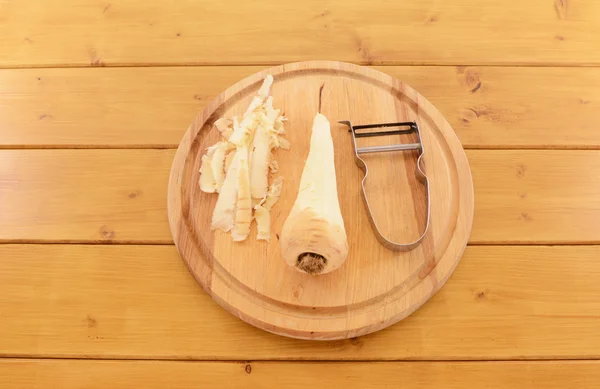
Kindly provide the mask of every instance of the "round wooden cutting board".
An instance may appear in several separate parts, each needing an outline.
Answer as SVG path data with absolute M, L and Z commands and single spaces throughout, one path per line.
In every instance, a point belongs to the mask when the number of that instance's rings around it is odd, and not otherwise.
M 458 263 L 468 240 L 473 220 L 473 185 L 467 158 L 451 126 L 432 104 L 404 83 L 376 70 L 346 63 L 314 61 L 278 66 L 250 76 L 226 90 L 208 105 L 189 128 L 178 148 L 172 168 L 168 191 L 169 220 L 175 243 L 190 271 L 207 293 L 223 307 L 246 322 L 270 332 L 296 338 L 325 340 L 355 337 L 382 329 L 407 317 L 430 298 L 447 280 Z M 291 143 L 291 150 L 276 149 L 274 153 L 280 170 L 269 178 L 284 176 L 284 184 L 280 199 L 271 212 L 271 238 L 269 242 L 257 240 L 255 222 L 247 241 L 233 242 L 230 234 L 209 229 L 218 194 L 203 193 L 198 186 L 201 157 L 209 146 L 222 138 L 213 124 L 218 118 L 242 115 L 267 74 L 273 75 L 274 81 L 271 92 L 275 108 L 280 108 L 289 120 L 285 123 L 286 137 Z M 421 245 L 409 252 L 391 251 L 380 244 L 370 225 L 361 194 L 362 171 L 355 165 L 351 134 L 346 126 L 336 122 L 349 119 L 354 125 L 389 122 L 416 121 L 420 127 L 424 149 L 424 169 L 429 179 L 431 212 L 429 230 Z M 349 243 L 349 255 L 342 267 L 328 274 L 313 276 L 301 273 L 285 264 L 278 240 L 283 225 L 296 198 L 301 175 L 308 152 L 313 119 L 319 108 L 319 97 L 321 88 L 321 111 L 330 121 L 335 153 L 338 195 Z M 365 154 L 369 175 L 365 185 L 374 218 L 382 231 L 390 240 L 409 242 L 417 238 L 425 227 L 427 212 L 427 192 L 417 179 L 415 173 L 418 151 Z M 415 142 L 409 134 L 381 137 L 359 138 L 359 146 Z

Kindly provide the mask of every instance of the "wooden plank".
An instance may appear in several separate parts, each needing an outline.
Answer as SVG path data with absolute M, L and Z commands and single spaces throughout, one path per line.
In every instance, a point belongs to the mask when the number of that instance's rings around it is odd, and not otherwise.
M 380 64 L 600 64 L 600 55 L 597 45 L 600 34 L 600 4 L 593 0 L 538 0 L 508 3 L 500 0 L 439 2 L 429 1 L 386 1 L 373 6 L 372 2 L 357 0 L 309 0 L 299 3 L 283 3 L 273 0 L 264 1 L 259 4 L 240 1 L 219 2 L 210 0 L 173 2 L 166 0 L 153 1 L 151 5 L 141 0 L 99 1 L 77 0 L 23 0 L 2 2 L 0 32 L 0 66 L 99 66 L 129 64 L 255 64 L 334 58 L 347 61 Z
M 0 155 L 0 242 L 15 242 L 62 241 L 67 242 L 166 243 L 172 242 L 166 214 L 166 197 L 168 177 L 175 150 L 1 150 Z M 469 150 L 467 154 L 474 179 L 475 193 L 475 218 L 470 243 L 600 243 L 600 181 L 596 172 L 600 170 L 600 151 L 482 150 Z
M 142 147 L 176 147 L 188 127 L 206 104 L 228 86 L 260 69 L 256 67 L 227 67 L 184 68 L 147 68 L 83 69 L 28 69 L 0 71 L 0 83 L 3 89 L 0 95 L 0 108 L 3 113 L 0 118 L 0 125 L 4 129 L 0 134 L 0 144 L 6 147 L 47 146 Z
M 0 95 L 0 147 L 176 147 L 193 118 L 219 93 L 234 83 L 265 67 L 179 67 L 173 68 L 35 69 L 0 70 Z M 385 66 L 376 68 L 405 81 L 429 99 L 448 119 L 466 148 L 492 147 L 561 148 L 600 148 L 600 139 L 598 111 L 600 103 L 600 69 L 594 68 L 408 67 Z
M 453 362 L 430 362 L 418 363 L 398 362 L 376 363 L 301 363 L 279 362 L 228 363 L 152 361 L 18 360 L 0 360 L 0 373 L 5 379 L 5 389 L 26 388 L 30 389 L 47 388 L 49 382 L 64 389 L 86 388 L 90 389 L 109 388 L 163 388 L 167 387 L 188 388 L 208 387 L 231 388 L 297 388 L 320 387 L 353 389 L 401 387 L 408 389 L 426 389 L 437 387 L 457 389 L 486 388 L 490 389 L 537 388 L 557 389 L 568 388 L 597 388 L 600 383 L 600 365 L 597 361 L 557 362 Z
M 5 150 L 0 152 L 0 232 L 0 241 L 13 241 L 28 240 L 106 242 L 150 241 L 160 243 L 172 242 L 166 214 L 166 192 L 168 176 L 174 150 Z
M 67 245 L 0 245 L 0 290 L 0 356 L 204 359 L 254 360 L 259 359 L 364 360 L 600 358 L 600 266 L 598 262 L 600 246 L 563 246 L 545 247 L 517 246 L 469 247 L 455 272 L 441 290 L 412 316 L 388 329 L 364 337 L 343 341 L 302 341 L 276 336 L 247 325 L 218 306 L 200 287 L 189 273 L 173 246 Z
M 514 151 L 471 151 L 467 153 L 472 169 L 475 191 L 475 217 L 470 243 L 564 243 L 600 243 L 600 178 L 597 173 L 600 169 L 600 151 L 532 151 L 516 150 Z

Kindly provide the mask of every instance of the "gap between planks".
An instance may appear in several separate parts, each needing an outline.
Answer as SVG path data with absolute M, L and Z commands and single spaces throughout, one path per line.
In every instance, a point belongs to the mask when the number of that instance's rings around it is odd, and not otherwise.
M 600 361 L 600 355 L 588 356 L 575 356 L 567 358 L 563 357 L 557 358 L 550 357 L 514 358 L 510 359 L 506 358 L 477 358 L 467 359 L 463 358 L 455 359 L 448 358 L 396 359 L 326 359 L 322 360 L 318 359 L 295 359 L 291 358 L 251 359 L 247 360 L 241 359 L 214 358 L 214 359 L 171 357 L 148 357 L 138 356 L 122 357 L 124 356 L 114 357 L 109 355 L 103 356 L 83 356 L 57 355 L 50 354 L 46 355 L 30 354 L 0 354 L 0 360 L 49 360 L 82 361 L 114 361 L 119 362 L 146 361 L 150 362 L 213 363 L 236 363 L 245 364 L 250 363 L 275 364 L 283 362 L 288 362 L 296 364 L 305 363 L 334 364 L 341 363 L 348 364 L 365 363 L 376 364 L 409 363 L 413 364 L 428 363 L 485 363 L 538 362 L 542 363 L 559 362 L 596 361 Z
M 0 65 L 0 70 L 35 69 L 83 69 L 106 68 L 165 68 L 188 67 L 220 67 L 263 66 L 277 66 L 288 63 L 301 62 L 304 61 L 274 62 L 265 61 L 267 62 L 229 62 L 221 63 L 199 62 L 164 64 L 166 63 L 105 63 L 101 66 L 95 65 L 69 64 Z M 464 62 L 448 63 L 426 62 L 381 61 L 363 62 L 343 61 L 363 66 L 378 66 L 435 67 L 450 67 L 465 66 L 515 68 L 593 68 L 600 67 L 600 63 L 587 63 L 567 64 L 559 62 L 537 63 L 515 63 L 493 62 Z
M 6 246 L 11 245 L 62 245 L 85 246 L 175 246 L 172 241 L 139 241 L 135 240 L 129 241 L 126 240 L 122 241 L 115 240 L 111 241 L 101 240 L 50 240 L 28 239 L 4 240 L 0 240 L 0 245 Z M 467 243 L 467 247 L 502 247 L 506 246 L 515 247 L 560 247 L 587 246 L 591 247 L 600 246 L 600 241 L 586 241 L 582 242 L 578 241 L 555 243 L 550 241 L 538 242 L 501 242 L 495 241 L 491 242 L 484 241 L 480 242 Z
M 67 145 L 55 144 L 39 145 L 17 144 L 5 145 L 7 144 L 0 144 L 0 151 L 5 150 L 98 150 L 109 150 L 113 149 L 122 150 L 173 150 L 178 148 L 178 144 L 157 145 L 151 144 L 113 145 L 98 145 L 76 144 Z M 524 151 L 549 150 L 564 151 L 591 150 L 600 150 L 600 144 L 595 145 L 540 145 L 530 146 L 508 145 L 491 145 L 487 146 L 469 145 L 463 145 L 463 150 L 483 150 L 506 151 L 513 151 L 517 150 Z

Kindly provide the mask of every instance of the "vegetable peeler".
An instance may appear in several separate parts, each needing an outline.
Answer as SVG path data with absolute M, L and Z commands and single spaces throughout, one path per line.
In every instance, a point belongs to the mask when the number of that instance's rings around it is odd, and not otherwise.
M 424 150 L 419 125 L 415 122 L 400 122 L 392 123 L 370 124 L 354 126 L 350 121 L 339 121 L 339 123 L 349 126 L 349 130 L 352 134 L 355 157 L 355 161 L 357 165 L 365 174 L 361 183 L 362 189 L 362 195 L 366 208 L 370 223 L 379 242 L 388 249 L 396 251 L 408 251 L 417 247 L 425 237 L 429 228 L 430 220 L 430 191 L 428 179 L 421 166 Z M 413 242 L 401 243 L 393 241 L 387 238 L 382 234 L 375 221 L 372 212 L 366 193 L 365 184 L 368 174 L 368 169 L 366 163 L 360 156 L 361 154 L 401 151 L 407 151 L 410 150 L 420 150 L 417 162 L 416 176 L 426 189 L 427 212 L 425 228 L 419 238 Z M 418 143 L 389 145 L 381 146 L 357 147 L 356 138 L 367 137 L 384 136 L 417 133 Z M 385 130 L 374 132 L 366 132 L 361 130 L 373 129 L 377 128 L 397 128 L 394 130 Z

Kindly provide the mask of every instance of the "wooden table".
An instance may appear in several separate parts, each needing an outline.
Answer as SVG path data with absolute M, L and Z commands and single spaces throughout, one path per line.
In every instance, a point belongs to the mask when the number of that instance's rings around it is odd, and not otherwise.
M 296 3 L 276 1 L 0 0 L 0 297 L 0 387 L 5 388 L 196 388 L 200 387 L 471 388 L 598 388 L 600 381 L 600 183 L 600 2 L 592 0 L 473 1 L 304 0 Z M 347 341 L 309 342 L 278 337 L 249 326 L 218 307 L 193 280 L 173 246 L 166 215 L 167 178 L 176 146 L 192 119 L 217 93 L 240 79 L 269 65 L 311 59 L 334 59 L 374 66 L 407 82 L 432 101 L 449 120 L 467 150 L 475 185 L 475 219 L 470 243 L 456 271 L 439 293 L 408 319 L 381 332 Z

